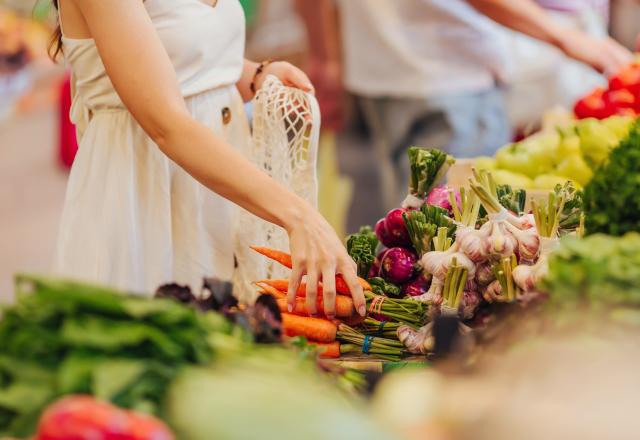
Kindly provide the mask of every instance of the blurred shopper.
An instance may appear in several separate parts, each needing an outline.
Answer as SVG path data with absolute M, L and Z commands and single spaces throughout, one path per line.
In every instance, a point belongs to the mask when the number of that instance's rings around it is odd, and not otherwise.
M 528 131 L 530 127 L 539 122 L 545 111 L 555 106 L 572 107 L 576 100 L 596 87 L 606 83 L 606 77 L 587 66 L 568 57 L 555 47 L 520 33 L 503 28 L 509 43 L 509 53 L 512 58 L 512 69 L 506 94 L 509 117 L 512 124 L 519 130 Z M 609 0 L 537 0 L 538 4 L 545 8 L 550 17 L 560 25 L 582 31 L 596 38 L 606 38 L 609 20 Z M 539 93 L 542 88 L 546 93 Z
M 340 272 L 349 283 L 359 313 L 365 314 L 364 298 L 350 257 L 329 224 L 313 207 L 252 165 L 241 153 L 250 139 L 242 102 L 251 99 L 269 74 L 275 76 L 287 85 L 310 92 L 314 91 L 305 73 L 286 62 L 254 62 L 244 58 L 245 20 L 239 0 L 156 0 L 149 2 L 122 0 L 54 0 L 60 19 L 53 50 L 55 54 L 62 52 L 72 69 L 74 90 L 72 116 L 78 127 L 79 149 L 71 171 L 61 223 L 56 262 L 58 273 L 115 286 L 134 292 L 152 292 L 160 284 L 171 281 L 198 287 L 204 275 L 230 281 L 234 270 L 235 235 L 244 233 L 234 223 L 236 205 L 284 228 L 289 234 L 293 265 L 289 296 L 290 308 L 302 277 L 306 274 L 308 307 L 315 313 L 318 281 L 322 278 L 325 315 L 335 314 L 335 275 Z
M 441 148 L 459 157 L 468 157 L 492 153 L 498 147 L 510 140 L 511 132 L 505 106 L 503 85 L 509 78 L 510 64 L 507 42 L 498 27 L 488 17 L 503 25 L 555 46 L 568 56 L 587 64 L 599 71 L 614 71 L 631 58 L 631 54 L 609 38 L 596 38 L 557 23 L 542 9 L 531 0 L 343 0 L 338 3 L 340 8 L 343 49 L 343 80 L 345 88 L 355 95 L 370 129 L 381 175 L 384 201 L 387 209 L 398 205 L 406 186 L 405 148 L 413 144 Z
M 306 25 L 307 37 L 307 70 L 314 85 L 322 117 L 322 131 L 320 139 L 318 163 L 318 176 L 319 184 L 318 205 L 320 212 L 324 215 L 340 236 L 346 236 L 348 212 L 353 200 L 353 182 L 347 177 L 340 175 L 336 139 L 336 135 L 341 129 L 344 123 L 344 90 L 341 84 L 340 34 L 335 27 L 336 17 L 336 8 L 332 2 L 311 2 L 307 0 L 296 0 L 297 11 Z
M 19 100 L 29 89 L 32 83 L 31 72 L 26 68 L 31 58 L 26 42 L 24 21 L 12 11 L 0 9 L 0 122 L 9 117 L 14 111 Z

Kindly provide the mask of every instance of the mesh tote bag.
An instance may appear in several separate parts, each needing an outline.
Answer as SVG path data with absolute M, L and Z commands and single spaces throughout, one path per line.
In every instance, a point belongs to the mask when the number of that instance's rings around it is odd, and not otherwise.
M 317 207 L 318 180 L 317 175 L 317 162 L 320 127 L 320 112 L 317 102 L 313 96 L 298 89 L 284 86 L 276 77 L 269 75 L 253 100 L 252 142 L 247 148 L 246 156 L 257 166 L 273 178 L 313 205 Z M 265 246 L 286 251 L 290 248 L 286 231 L 241 209 L 238 216 L 235 253 L 237 264 L 234 279 L 234 293 L 241 302 L 250 303 L 256 299 L 256 290 L 252 282 L 267 278 L 288 278 L 289 274 L 288 269 L 267 260 L 250 249 L 250 245 Z

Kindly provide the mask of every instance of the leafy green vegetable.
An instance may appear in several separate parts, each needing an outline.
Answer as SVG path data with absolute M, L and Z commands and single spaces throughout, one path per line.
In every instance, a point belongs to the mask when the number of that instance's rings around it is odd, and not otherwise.
M 373 293 L 377 295 L 383 295 L 391 297 L 399 297 L 401 293 L 401 288 L 387 281 L 380 277 L 375 277 L 368 280 L 372 288 Z
M 587 234 L 604 233 L 619 236 L 631 231 L 640 231 L 640 119 L 634 123 L 627 138 L 622 141 L 619 146 L 610 153 L 608 162 L 603 166 L 597 169 L 593 177 L 584 189 L 585 228 Z
M 559 248 L 549 256 L 549 271 L 543 282 L 544 289 L 549 291 L 553 300 L 572 304 L 583 302 L 599 305 L 629 305 L 640 306 L 640 233 L 628 233 L 620 238 L 601 234 L 596 234 L 580 239 L 569 236 L 563 237 Z
M 375 233 L 373 231 L 369 226 L 363 226 L 358 233 L 349 236 L 346 243 L 347 251 L 351 257 L 356 262 L 358 269 L 358 275 L 363 278 L 368 278 L 370 269 L 375 259 L 375 252 L 378 245 L 378 240 Z
M 443 179 L 451 165 L 456 161 L 453 157 L 437 149 L 429 149 L 413 146 L 408 148 L 408 154 L 410 165 L 410 177 L 409 190 L 410 194 L 420 198 L 425 198 L 434 187 Z
M 168 386 L 185 365 L 207 364 L 213 359 L 214 349 L 209 338 L 213 331 L 231 332 L 228 324 L 173 301 L 129 296 L 107 288 L 62 280 L 22 275 L 17 277 L 18 303 L 6 308 L 0 324 L 0 437 L 9 436 L 26 437 L 32 433 L 41 410 L 51 401 L 64 394 L 81 393 L 92 394 L 121 406 L 158 414 Z

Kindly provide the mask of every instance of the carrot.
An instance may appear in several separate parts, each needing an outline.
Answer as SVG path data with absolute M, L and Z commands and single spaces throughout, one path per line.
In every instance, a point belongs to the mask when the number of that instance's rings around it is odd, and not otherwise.
M 351 292 L 347 284 L 342 275 L 338 274 L 336 277 L 336 291 L 341 294 L 346 295 L 351 295 Z M 365 280 L 359 277 L 357 279 L 359 283 L 363 288 L 365 290 L 371 290 L 371 285 Z
M 288 268 L 292 269 L 292 260 L 290 255 L 284 252 L 269 248 L 256 246 L 251 246 L 251 249 L 265 256 L 270 259 L 279 263 Z
M 289 281 L 284 279 L 272 279 L 270 280 L 261 280 L 255 284 L 262 286 L 261 285 L 265 284 L 274 288 L 282 292 L 288 292 Z M 299 286 L 296 295 L 302 297 L 306 297 L 306 288 L 307 286 L 305 282 L 302 282 Z M 318 283 L 318 296 L 322 296 L 323 292 L 322 287 L 322 283 Z M 350 296 L 349 292 L 346 293 L 338 292 L 336 288 L 336 293 L 343 295 Z
M 305 336 L 309 341 L 324 342 L 334 342 L 336 338 L 337 326 L 331 322 L 323 319 L 310 317 L 302 317 L 286 313 L 282 313 L 282 317 L 283 329 L 286 335 L 291 337 L 296 336 Z
M 288 289 L 289 281 L 285 279 L 273 279 L 271 280 L 261 280 L 259 283 L 267 284 L 281 291 L 286 292 Z M 336 275 L 336 293 L 342 295 L 351 296 L 350 289 L 341 275 Z M 299 296 L 306 296 L 306 283 L 302 282 L 299 287 L 297 294 Z M 359 278 L 359 283 L 363 286 L 364 290 L 371 290 L 371 287 L 366 280 Z M 318 283 L 318 294 L 322 294 L 322 283 Z
M 266 283 L 262 282 L 260 282 L 254 283 L 262 289 L 261 293 L 271 294 L 273 296 L 277 299 L 282 298 L 286 298 L 286 293 L 282 292 L 281 291 Z
M 336 341 L 337 342 L 325 343 L 315 343 L 320 352 L 320 358 L 327 358 L 332 359 L 339 358 L 341 353 L 340 350 L 340 343 Z
M 257 282 L 254 284 L 260 285 L 265 284 L 282 292 L 287 292 L 288 290 L 289 281 L 284 279 L 266 279 Z
M 338 297 L 336 301 L 336 316 L 340 318 L 350 318 L 354 315 L 355 311 L 352 300 L 350 298 L 342 297 Z M 307 307 L 305 298 L 297 297 L 295 307 L 292 313 L 301 316 L 310 316 Z M 286 297 L 276 297 L 276 301 L 281 312 L 288 312 Z M 317 311 L 320 315 L 324 313 L 324 305 L 322 299 L 319 297 L 317 304 Z
M 251 246 L 251 249 L 265 256 L 270 259 L 279 263 L 288 268 L 292 269 L 292 260 L 290 254 L 277 250 L 265 247 Z M 346 282 L 339 273 L 336 277 L 336 289 L 339 294 L 350 295 L 350 290 Z M 371 290 L 371 285 L 365 280 L 359 277 L 358 276 L 358 281 L 364 290 Z

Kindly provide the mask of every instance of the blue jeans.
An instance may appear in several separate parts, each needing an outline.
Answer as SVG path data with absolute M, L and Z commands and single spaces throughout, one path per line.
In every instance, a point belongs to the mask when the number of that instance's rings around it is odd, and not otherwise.
M 406 195 L 408 182 L 409 168 L 406 150 L 409 146 L 418 146 L 442 149 L 457 158 L 466 158 L 484 155 L 493 155 L 498 148 L 510 141 L 511 131 L 506 112 L 502 89 L 496 88 L 486 91 L 424 98 L 356 97 L 370 131 L 379 169 L 383 201 L 386 210 L 396 207 Z

